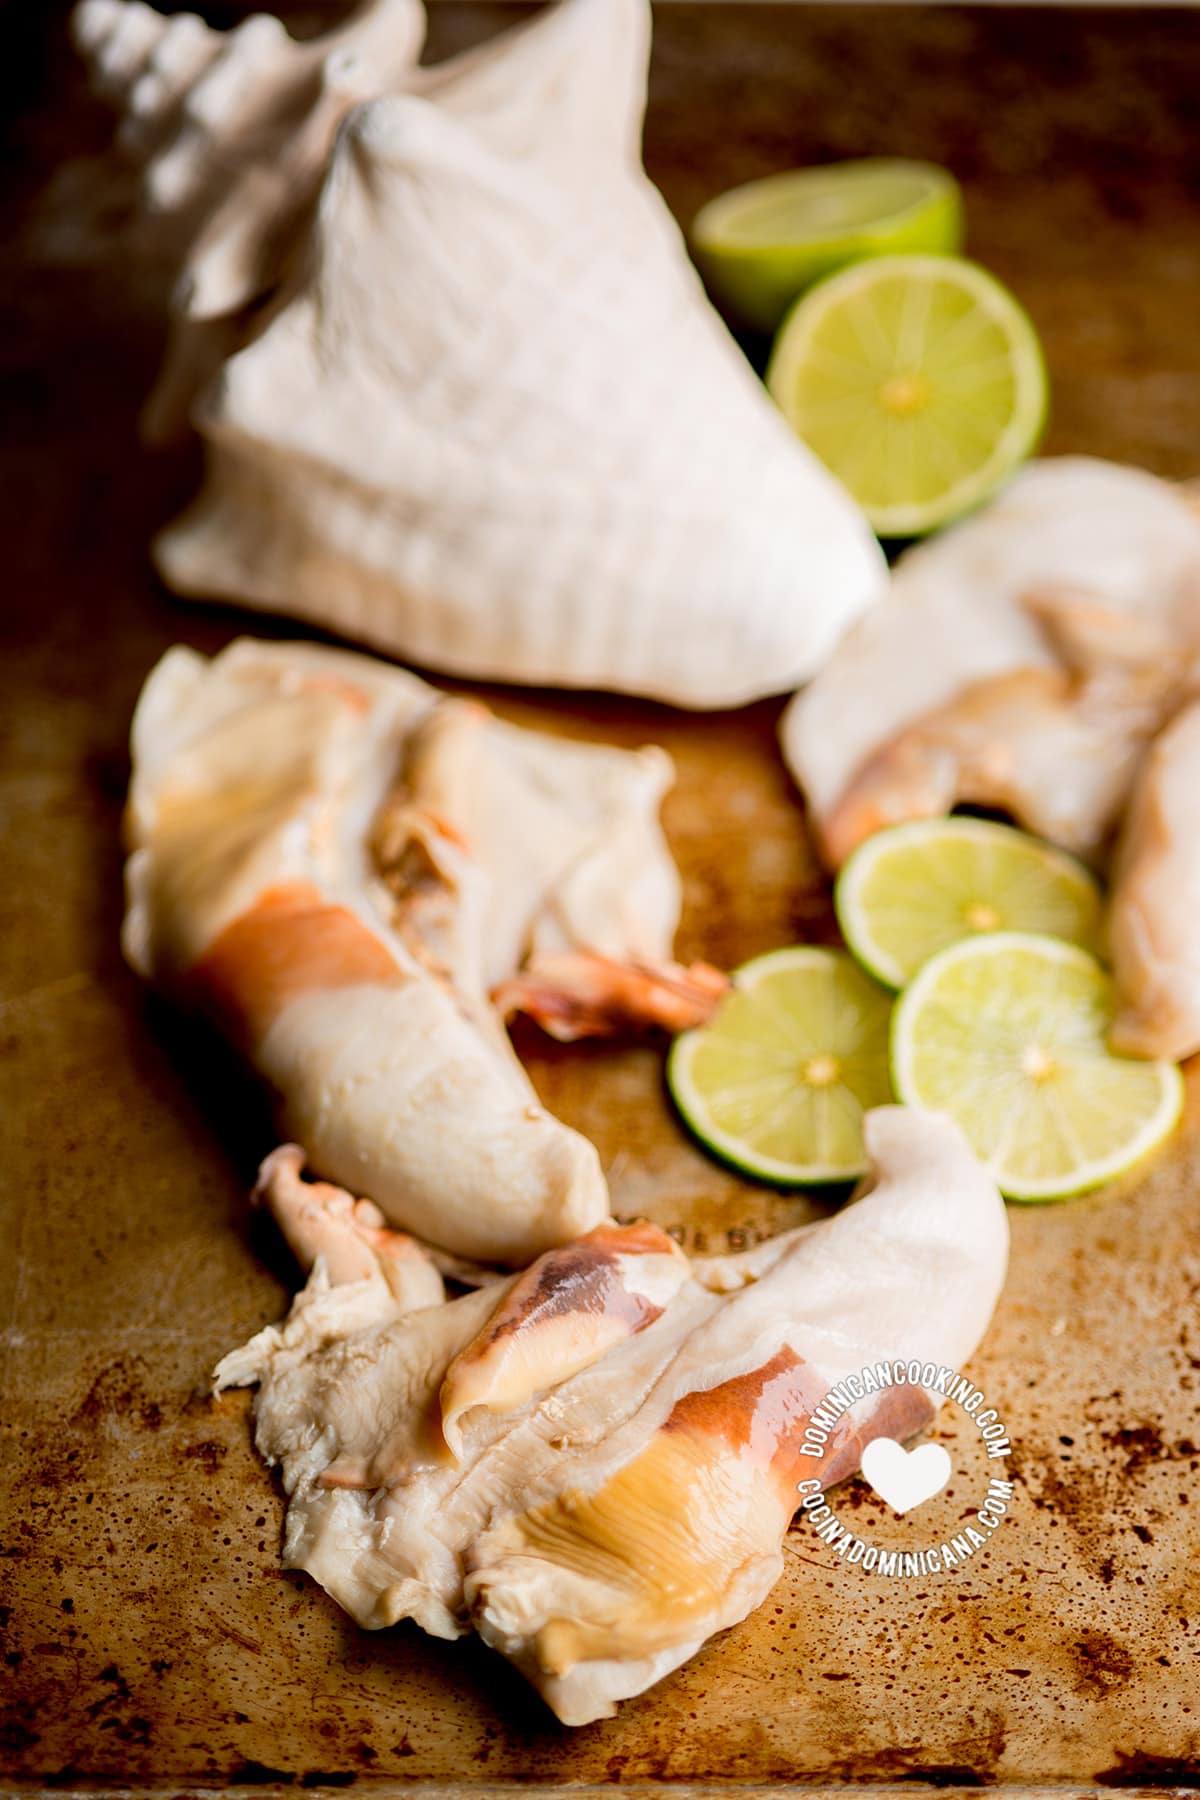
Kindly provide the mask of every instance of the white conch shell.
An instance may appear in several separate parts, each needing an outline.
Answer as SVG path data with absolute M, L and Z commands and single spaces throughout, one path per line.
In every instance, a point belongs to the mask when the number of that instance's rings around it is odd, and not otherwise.
M 117 144 L 141 166 L 141 237 L 178 264 L 167 361 L 145 415 L 149 435 L 162 437 L 182 421 L 198 386 L 248 334 L 247 312 L 278 284 L 302 238 L 339 122 L 355 103 L 403 81 L 416 62 L 425 31 L 421 0 L 367 0 L 344 26 L 315 40 L 296 42 L 273 15 L 253 15 L 231 32 L 213 31 L 193 13 L 165 17 L 137 0 L 80 0 L 71 25 L 97 92 L 122 111 Z
M 806 680 L 884 582 L 884 564 L 862 514 L 784 424 L 706 301 L 676 228 L 637 160 L 648 34 L 647 0 L 567 0 L 459 62 L 412 73 L 409 89 L 354 108 L 338 133 L 300 277 L 253 342 L 229 360 L 194 412 L 209 447 L 208 483 L 190 511 L 158 540 L 157 565 L 172 588 L 300 616 L 428 665 L 482 678 L 628 691 L 701 708 L 738 703 Z

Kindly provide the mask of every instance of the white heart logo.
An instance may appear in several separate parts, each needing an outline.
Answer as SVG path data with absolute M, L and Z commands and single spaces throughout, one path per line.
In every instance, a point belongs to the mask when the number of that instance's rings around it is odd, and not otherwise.
M 879 1497 L 898 1514 L 904 1514 L 933 1497 L 944 1487 L 952 1472 L 951 1459 L 944 1447 L 935 1443 L 925 1443 L 908 1452 L 896 1439 L 881 1437 L 871 1441 L 864 1450 L 861 1466 L 862 1474 Z

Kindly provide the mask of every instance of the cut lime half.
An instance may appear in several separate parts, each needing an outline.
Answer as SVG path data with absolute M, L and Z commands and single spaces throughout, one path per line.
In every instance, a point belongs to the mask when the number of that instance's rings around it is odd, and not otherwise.
M 962 247 L 963 211 L 959 186 L 947 171 L 928 163 L 895 159 L 863 159 L 779 173 L 736 188 L 709 201 L 694 219 L 691 239 L 696 260 L 715 299 L 735 321 L 762 332 L 774 332 L 793 300 L 812 283 L 853 261 L 886 254 L 955 252 Z
M 669 1088 L 682 1117 L 705 1146 L 744 1173 L 782 1186 L 853 1180 L 867 1167 L 861 1124 L 863 1112 L 892 1098 L 888 1072 L 888 1020 L 891 998 L 841 951 L 806 946 L 783 949 L 757 958 L 734 973 L 734 986 L 709 1024 L 680 1036 L 672 1047 L 667 1068 Z
M 1047 381 L 1038 336 L 1018 302 L 991 275 L 971 262 L 948 256 L 891 256 L 853 265 L 817 285 L 795 305 L 779 333 L 767 373 L 768 388 L 793 428 L 852 493 L 881 537 L 905 537 L 926 533 L 980 504 L 1023 462 L 1037 443 L 1047 412 Z
M 928 961 L 896 1004 L 892 1019 L 892 1075 L 897 1095 L 905 1104 L 943 1110 L 955 1118 L 1007 1197 L 1031 1201 L 1064 1198 L 1098 1185 L 1134 1164 L 1172 1129 L 1181 1113 L 1182 1079 L 1174 1064 L 1114 1057 L 1105 1048 L 1114 1005 L 1111 979 L 1096 960 L 1080 947 L 1038 934 L 1007 932 L 963 940 Z
M 858 848 L 841 870 L 835 888 L 835 906 L 842 933 L 853 954 L 876 978 L 894 988 L 903 987 L 932 956 L 964 938 L 1003 929 L 1057 936 L 1095 951 L 1099 946 L 1102 899 L 1098 881 L 1082 863 L 1041 840 L 1006 825 L 968 817 L 911 821 L 876 833 Z

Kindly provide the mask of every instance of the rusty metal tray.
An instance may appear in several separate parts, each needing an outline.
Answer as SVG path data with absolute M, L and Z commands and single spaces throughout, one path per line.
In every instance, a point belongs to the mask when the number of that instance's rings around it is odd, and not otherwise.
M 684 1792 L 906 1786 L 1200 1787 L 1200 1235 L 1197 1224 L 1198 1093 L 1169 1152 L 1135 1178 L 1063 1208 L 1013 1209 L 1012 1278 L 973 1373 L 1011 1429 L 1016 1496 L 989 1550 L 952 1576 L 884 1585 L 835 1564 L 796 1526 L 784 1578 L 766 1606 L 612 1721 L 570 1733 L 481 1645 L 437 1643 L 410 1629 L 363 1635 L 305 1578 L 279 1572 L 280 1491 L 250 1450 L 246 1395 L 207 1396 L 214 1359 L 284 1307 L 289 1271 L 268 1230 L 250 1223 L 243 1194 L 269 1133 L 259 1100 L 221 1054 L 144 997 L 117 954 L 125 729 L 142 675 L 174 638 L 213 651 L 246 621 L 172 603 L 146 572 L 145 540 L 195 480 L 194 452 L 153 460 L 137 448 L 133 417 L 159 352 L 156 295 L 126 268 L 95 261 L 77 209 L 88 171 L 54 172 L 103 143 L 107 124 L 83 96 L 52 8 L 10 15 L 25 91 L 5 207 L 0 349 L 10 400 L 2 448 L 4 857 L 0 897 L 0 1162 L 7 1202 L 0 1261 L 0 1374 L 5 1452 L 0 1481 L 0 1771 L 27 1789 L 302 1787 L 486 1793 L 676 1784 Z M 1187 12 L 711 5 L 660 6 L 648 143 L 650 167 L 683 217 L 716 189 L 783 163 L 881 149 L 930 156 L 954 166 L 967 184 L 973 250 L 1021 292 L 1044 334 L 1057 388 L 1049 446 L 1131 458 L 1175 477 L 1194 474 L 1200 421 L 1200 148 L 1189 120 L 1200 81 L 1200 36 Z M 773 742 L 775 706 L 698 719 L 615 701 L 508 695 L 501 711 L 566 731 L 667 744 L 680 770 L 666 818 L 687 882 L 683 952 L 730 964 L 784 940 L 832 937 L 831 913 Z M 521 1042 L 548 1104 L 598 1140 L 621 1213 L 648 1212 L 709 1250 L 803 1217 L 807 1203 L 754 1190 L 704 1160 L 671 1122 L 655 1047 L 554 1049 L 529 1032 Z M 514 9 L 460 4 L 434 9 L 440 49 L 483 34 Z

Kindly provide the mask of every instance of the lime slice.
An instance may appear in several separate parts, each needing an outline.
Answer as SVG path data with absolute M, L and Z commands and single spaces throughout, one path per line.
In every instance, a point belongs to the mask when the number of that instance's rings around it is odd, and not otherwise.
M 1069 940 L 1093 951 L 1099 948 L 1102 899 L 1097 880 L 1083 864 L 1040 840 L 1005 825 L 962 817 L 912 821 L 878 832 L 859 847 L 840 872 L 833 897 L 842 934 L 854 955 L 877 979 L 894 988 L 902 988 L 933 955 L 967 937 L 999 930 L 1034 932 Z
M 774 332 L 795 297 L 814 282 L 851 262 L 872 256 L 910 252 L 955 252 L 962 247 L 963 213 L 960 189 L 951 175 L 932 164 L 895 159 L 867 159 L 781 173 L 733 189 L 708 202 L 695 217 L 691 237 L 696 260 L 715 299 L 739 322 L 759 331 Z
M 767 373 L 767 387 L 794 429 L 849 489 L 881 536 L 911 536 L 930 531 L 980 503 L 1014 472 L 1035 446 L 1046 417 L 1048 381 L 1035 329 L 1015 299 L 988 273 L 971 262 L 947 256 L 891 256 L 853 265 L 819 284 L 796 304 L 779 334 Z
M 1111 979 L 1095 959 L 1076 945 L 1036 934 L 1005 932 L 961 941 L 928 961 L 896 1004 L 892 1025 L 892 1075 L 898 1097 L 908 1104 L 943 1110 L 955 1118 L 1007 1197 L 1019 1200 L 1059 1199 L 1098 1185 L 1133 1164 L 1169 1132 L 1180 1116 L 1183 1082 L 1174 1064 L 1114 1057 L 1105 1048 L 1114 1005 Z
M 670 1091 L 683 1118 L 704 1145 L 744 1173 L 780 1185 L 845 1181 L 862 1173 L 867 1163 L 861 1128 L 863 1112 L 892 1098 L 888 1072 L 888 1021 L 891 999 L 842 952 L 816 947 L 792 947 L 761 956 L 735 972 L 734 986 L 709 1024 L 680 1036 L 672 1047 L 667 1070 Z

